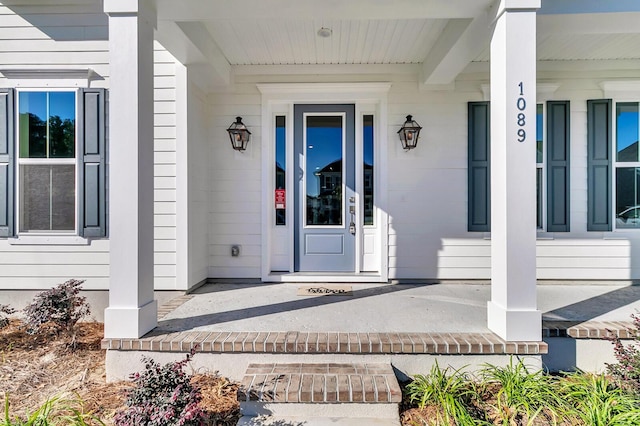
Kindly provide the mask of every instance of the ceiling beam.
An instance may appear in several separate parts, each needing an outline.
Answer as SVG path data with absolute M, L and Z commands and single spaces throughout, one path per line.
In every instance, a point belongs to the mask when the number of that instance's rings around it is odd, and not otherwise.
M 232 81 L 230 65 L 205 28 L 200 23 L 178 23 L 166 20 L 159 20 L 155 36 L 156 40 L 176 58 L 181 63 L 200 71 L 192 74 L 199 76 L 200 81 L 196 82 L 201 88 L 208 88 L 216 86 L 229 86 Z
M 573 15 L 569 16 L 565 15 L 539 15 L 537 18 L 537 32 L 542 36 L 550 34 L 558 35 L 561 34 L 631 34 L 640 32 L 640 12 L 626 12 L 624 13 L 606 13 L 608 14 L 597 13 Z
M 593 0 L 542 0 L 541 8 L 538 11 L 538 15 L 545 14 L 570 14 L 593 13 L 637 12 L 640 12 L 640 2 L 637 0 L 617 0 L 613 1 Z
M 492 25 L 494 14 L 489 9 L 472 20 L 451 20 L 447 25 L 434 46 L 424 60 L 421 72 L 420 82 L 425 85 L 446 85 L 452 83 L 458 75 L 466 68 L 469 63 L 480 55 L 489 45 L 492 32 Z
M 171 19 L 179 21 L 229 19 L 324 19 L 339 19 L 343 20 L 358 19 L 430 19 L 471 18 L 480 13 L 491 4 L 493 0 L 353 0 L 346 1 L 342 0 L 243 0 L 223 1 L 201 0 L 185 0 L 178 2 L 174 0 L 156 0 L 159 19 Z

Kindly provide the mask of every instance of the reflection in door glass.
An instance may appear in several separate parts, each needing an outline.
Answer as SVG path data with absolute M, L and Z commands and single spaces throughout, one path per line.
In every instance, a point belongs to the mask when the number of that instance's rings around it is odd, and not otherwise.
M 276 192 L 275 196 L 276 200 L 276 225 L 286 225 L 286 208 L 278 208 L 285 204 L 281 202 L 286 200 L 286 161 L 285 116 L 276 116 L 276 126 L 275 143 L 276 147 L 275 182 L 275 186 Z
M 305 166 L 306 172 L 306 225 L 342 225 L 343 209 L 342 191 L 343 173 L 343 116 L 306 116 L 306 162 Z
M 363 204 L 364 208 L 364 225 L 373 225 L 374 223 L 373 214 L 374 198 L 374 144 L 373 121 L 373 115 L 365 115 L 363 118 L 363 157 L 364 161 L 363 168 L 363 190 L 364 200 Z

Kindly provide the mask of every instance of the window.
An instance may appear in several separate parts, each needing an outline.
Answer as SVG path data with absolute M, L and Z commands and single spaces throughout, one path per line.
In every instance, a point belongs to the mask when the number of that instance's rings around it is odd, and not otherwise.
M 544 181 L 544 133 L 544 109 L 543 104 L 537 104 L 536 113 L 536 193 L 536 224 L 538 229 L 543 229 L 544 227 L 543 219 Z
M 615 225 L 617 229 L 640 228 L 640 154 L 638 148 L 638 142 L 640 133 L 639 116 L 640 109 L 638 102 L 621 102 L 616 104 L 615 117 L 615 181 Z
M 364 225 L 374 225 L 374 115 L 363 115 L 363 192 L 364 200 L 363 204 L 364 214 Z
M 276 225 L 279 226 L 286 225 L 286 139 L 286 116 L 276 116 L 275 139 L 275 145 L 276 149 L 275 158 L 275 176 L 276 204 L 275 208 L 276 214 Z
M 76 110 L 76 92 L 28 92 L 20 91 L 18 95 L 18 194 L 18 221 L 20 233 L 35 232 L 49 232 L 74 233 L 76 229 Z
M 29 90 L 0 89 L 0 237 L 47 234 L 78 235 L 84 237 L 106 237 L 106 184 L 105 89 Z
M 547 101 L 545 105 L 537 105 L 536 114 L 536 187 L 537 208 L 536 221 L 538 229 L 545 229 L 549 232 L 570 232 L 569 197 L 570 149 L 570 101 Z M 490 211 L 491 207 L 490 186 L 491 151 L 490 128 L 490 106 L 488 102 L 469 102 L 468 107 L 468 231 L 490 232 Z

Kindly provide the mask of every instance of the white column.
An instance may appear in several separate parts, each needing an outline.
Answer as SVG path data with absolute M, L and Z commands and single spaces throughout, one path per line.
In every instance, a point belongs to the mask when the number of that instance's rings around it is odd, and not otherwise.
M 154 299 L 153 218 L 153 153 L 153 34 L 156 16 L 143 0 L 104 0 L 104 10 L 109 16 L 109 55 L 110 65 L 109 88 L 109 211 L 110 275 L 109 306 L 105 312 L 105 338 L 137 338 L 154 328 L 157 324 L 157 303 Z
M 501 0 L 498 10 L 495 28 L 491 42 L 491 241 L 492 268 L 491 283 L 491 299 L 488 304 L 488 327 L 502 338 L 511 341 L 541 341 L 541 313 L 537 310 L 536 287 L 536 9 L 540 7 L 540 0 Z

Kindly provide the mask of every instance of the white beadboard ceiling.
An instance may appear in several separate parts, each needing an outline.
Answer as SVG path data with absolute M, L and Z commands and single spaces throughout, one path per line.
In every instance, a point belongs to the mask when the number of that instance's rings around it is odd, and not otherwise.
M 299 20 L 218 20 L 206 22 L 206 27 L 226 58 L 230 65 L 292 65 L 315 64 L 413 64 L 422 63 L 442 32 L 448 20 L 444 19 L 401 19 L 377 20 Z M 321 27 L 332 29 L 332 35 L 326 39 L 316 35 Z

